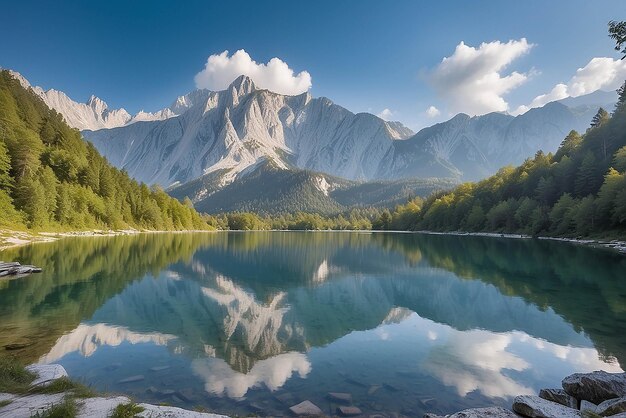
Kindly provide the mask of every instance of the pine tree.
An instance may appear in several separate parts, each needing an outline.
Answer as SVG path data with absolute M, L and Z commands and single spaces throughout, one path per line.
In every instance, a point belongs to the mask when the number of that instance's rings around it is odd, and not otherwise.
M 613 39 L 616 44 L 614 49 L 625 55 L 621 58 L 623 59 L 626 58 L 626 21 L 619 21 L 621 22 L 613 21 L 608 22 L 609 30 L 609 37 Z

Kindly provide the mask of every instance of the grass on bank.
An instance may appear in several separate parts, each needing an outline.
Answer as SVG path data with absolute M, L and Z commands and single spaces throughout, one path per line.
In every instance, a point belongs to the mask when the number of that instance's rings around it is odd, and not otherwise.
M 76 418 L 78 409 L 75 399 L 70 397 L 67 397 L 60 403 L 52 406 L 48 409 L 41 412 L 37 412 L 32 418 Z
M 126 404 L 119 404 L 114 410 L 110 418 L 133 418 L 138 414 L 144 411 L 144 408 L 140 406 L 135 403 L 131 402 Z
M 37 394 L 44 394 L 69 393 L 76 398 L 88 398 L 97 396 L 96 392 L 89 387 L 81 383 L 76 382 L 67 377 L 62 377 L 45 386 L 37 386 L 29 390 L 28 393 Z
M 24 365 L 12 357 L 0 357 L 0 392 L 17 393 L 26 393 L 30 387 L 31 383 L 36 378 L 35 374 L 25 369 Z

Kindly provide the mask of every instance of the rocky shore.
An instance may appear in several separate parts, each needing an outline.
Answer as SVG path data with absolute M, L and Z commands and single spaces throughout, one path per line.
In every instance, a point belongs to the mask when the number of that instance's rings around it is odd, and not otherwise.
M 7 393 L 0 393 L 0 418 L 27 418 L 39 416 L 43 416 L 54 407 L 63 403 L 65 399 L 73 396 L 72 392 L 63 392 L 59 393 L 36 393 L 23 395 Z M 132 400 L 124 396 L 112 396 L 108 397 L 92 397 L 75 399 L 77 406 L 77 418 L 108 418 L 112 416 L 116 408 L 120 405 L 132 405 Z M 148 418 L 228 418 L 222 415 L 187 410 L 169 406 L 161 406 L 143 403 L 134 405 L 142 411 L 132 416 Z M 46 386 L 59 379 L 68 377 L 67 373 L 63 367 L 57 364 L 48 365 L 31 365 L 26 368 L 37 376 L 31 384 L 31 387 Z
M 596 371 L 591 373 L 571 375 L 562 380 L 562 388 L 554 388 L 542 389 L 537 396 L 521 395 L 514 399 L 511 409 L 499 407 L 471 408 L 445 416 L 428 413 L 423 418 L 596 418 L 601 417 L 626 418 L 626 373 L 609 373 L 602 371 Z M 0 418 L 8 417 L 25 418 L 44 414 L 49 409 L 63 402 L 66 397 L 72 397 L 72 392 L 60 393 L 16 395 L 18 394 L 0 393 Z M 78 410 L 77 417 L 88 418 L 109 418 L 118 406 L 132 404 L 132 400 L 124 396 L 76 398 Z M 159 406 L 145 403 L 135 404 L 142 411 L 134 415 L 139 417 L 166 418 L 227 418 L 223 415 L 187 410 L 169 406 Z M 31 386 L 45 386 L 68 375 L 61 365 L 51 364 L 49 365 L 32 365 L 26 368 L 37 376 Z M 359 408 L 351 406 L 352 400 L 350 394 L 338 393 L 330 393 L 328 397 L 342 405 L 336 411 L 337 416 L 365 417 Z M 310 401 L 304 401 L 289 408 L 292 416 L 324 416 L 323 411 Z M 387 417 L 384 412 L 368 418 Z
M 576 373 L 565 378 L 562 382 L 562 388 L 542 389 L 537 396 L 525 395 L 518 396 L 514 399 L 511 410 L 499 407 L 494 407 L 467 409 L 450 415 L 446 415 L 445 418 L 518 418 L 522 417 L 535 418 L 574 418 L 579 417 L 595 418 L 599 417 L 626 418 L 626 373 L 609 373 L 602 371 L 597 371 L 590 373 Z M 425 414 L 423 418 L 444 418 L 433 414 Z

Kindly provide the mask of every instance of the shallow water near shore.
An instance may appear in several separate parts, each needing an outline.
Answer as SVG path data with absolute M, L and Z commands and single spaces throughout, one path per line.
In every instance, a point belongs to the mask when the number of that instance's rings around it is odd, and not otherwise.
M 315 232 L 227 232 L 219 233 L 159 234 L 65 239 L 1 251 L 0 259 L 40 265 L 45 271 L 39 275 L 0 281 L 0 351 L 17 355 L 26 362 L 61 363 L 71 376 L 100 390 L 128 394 L 137 400 L 229 414 L 289 415 L 288 407 L 308 399 L 330 415 L 340 403 L 328 398 L 328 392 L 346 392 L 365 414 L 421 416 L 424 412 L 447 413 L 466 408 L 494 405 L 509 406 L 514 395 L 535 393 L 542 387 L 559 387 L 561 379 L 570 373 L 596 370 L 621 371 L 626 364 L 626 257 L 610 251 L 556 242 L 479 237 L 381 233 Z

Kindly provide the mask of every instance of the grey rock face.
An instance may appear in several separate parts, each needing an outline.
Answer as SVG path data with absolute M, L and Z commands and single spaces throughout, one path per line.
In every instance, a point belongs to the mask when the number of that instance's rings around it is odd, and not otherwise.
M 565 406 L 558 403 L 546 400 L 537 396 L 522 395 L 515 398 L 513 404 L 513 410 L 522 415 L 532 418 L 569 418 L 580 417 L 580 412 L 574 409 Z
M 577 399 L 570 395 L 562 389 L 541 389 L 539 393 L 539 397 L 549 401 L 555 402 L 560 404 L 574 409 L 578 409 L 578 403 Z
M 593 413 L 597 412 L 596 411 L 597 405 L 585 400 L 582 400 L 579 408 L 581 412 L 587 411 Z
M 597 406 L 595 411 L 598 415 L 605 416 L 614 416 L 617 414 L 626 414 L 626 397 L 622 397 L 620 398 L 611 399 L 603 402 Z
M 509 410 L 499 407 L 488 407 L 486 408 L 477 408 L 467 409 L 448 416 L 448 418 L 519 418 L 516 414 Z
M 626 373 L 609 373 L 602 371 L 595 371 L 591 373 L 579 373 L 573 374 L 563 379 L 562 384 L 565 391 L 576 398 L 589 401 L 595 404 L 599 404 L 607 400 L 626 396 Z

